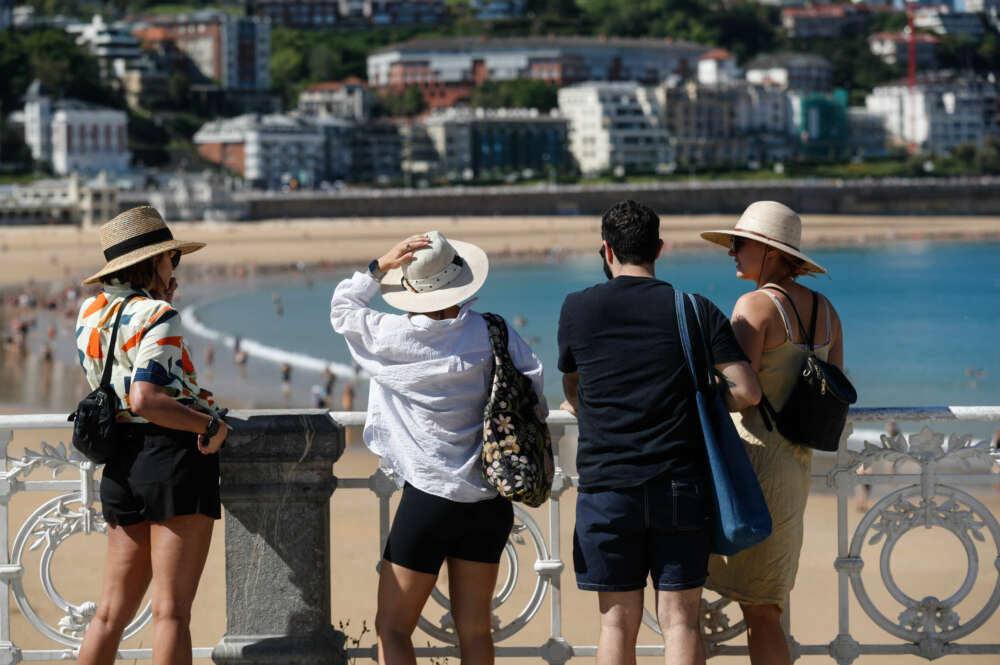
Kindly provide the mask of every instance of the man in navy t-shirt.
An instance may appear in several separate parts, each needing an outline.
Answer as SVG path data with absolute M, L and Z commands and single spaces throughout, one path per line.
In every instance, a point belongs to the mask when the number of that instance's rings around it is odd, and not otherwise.
M 637 633 L 641 623 L 646 577 L 650 576 L 657 591 L 658 620 L 664 636 L 666 662 L 677 665 L 704 663 L 698 626 L 699 601 L 706 576 L 710 542 L 711 488 L 703 439 L 695 403 L 695 389 L 683 354 L 676 317 L 673 286 L 655 278 L 654 265 L 663 248 L 657 215 L 646 206 L 627 199 L 610 208 L 602 218 L 602 254 L 608 281 L 568 295 L 561 310 L 558 335 L 559 361 L 566 397 L 564 407 L 577 415 L 579 427 L 577 461 L 579 488 L 574 546 L 574 563 L 578 588 L 598 591 L 601 625 L 597 663 L 634 663 Z M 742 410 L 759 402 L 761 387 L 724 314 L 706 298 L 695 298 L 715 368 L 722 374 L 729 410 Z M 689 306 L 688 320 L 696 314 Z

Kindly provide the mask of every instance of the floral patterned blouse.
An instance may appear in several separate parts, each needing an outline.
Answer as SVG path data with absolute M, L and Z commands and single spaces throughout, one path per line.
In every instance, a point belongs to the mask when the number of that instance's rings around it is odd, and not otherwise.
M 79 360 L 91 388 L 95 389 L 100 383 L 115 318 L 122 303 L 129 294 L 139 292 L 140 296 L 129 301 L 122 316 L 114 353 L 111 383 L 120 401 L 118 420 L 143 423 L 148 421 L 131 413 L 129 398 L 131 386 L 137 381 L 146 381 L 161 387 L 164 393 L 184 405 L 205 413 L 216 413 L 216 408 L 212 394 L 198 386 L 195 370 L 183 340 L 179 312 L 166 302 L 154 299 L 147 291 L 120 284 L 106 285 L 103 292 L 86 300 L 81 306 L 75 333 Z

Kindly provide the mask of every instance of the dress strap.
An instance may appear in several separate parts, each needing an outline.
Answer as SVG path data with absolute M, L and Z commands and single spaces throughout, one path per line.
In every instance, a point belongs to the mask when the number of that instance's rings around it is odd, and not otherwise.
M 826 344 L 828 345 L 832 342 L 831 323 L 831 313 L 829 300 L 824 296 L 823 297 L 825 307 L 826 317 Z
M 768 290 L 760 289 L 760 291 L 766 294 L 774 303 L 780 313 L 783 320 L 786 332 L 786 338 L 789 342 L 793 339 L 791 330 L 790 319 L 779 298 L 775 294 Z

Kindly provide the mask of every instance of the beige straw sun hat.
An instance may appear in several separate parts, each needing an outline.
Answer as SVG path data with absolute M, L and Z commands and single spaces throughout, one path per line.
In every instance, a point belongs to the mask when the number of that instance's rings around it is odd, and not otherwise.
M 184 254 L 193 252 L 204 247 L 206 243 L 175 240 L 166 224 L 157 210 L 150 206 L 141 206 L 123 212 L 101 226 L 99 230 L 101 245 L 107 263 L 101 270 L 83 281 L 84 285 L 98 282 L 102 276 L 108 275 L 166 251 L 177 250 Z
M 412 313 L 436 312 L 460 303 L 472 297 L 484 283 L 488 272 L 488 257 L 482 249 L 471 243 L 455 240 L 450 241 L 438 231 L 431 231 L 425 234 L 430 238 L 430 245 L 413 251 L 413 261 L 401 267 L 389 270 L 382 280 L 381 293 L 386 303 L 395 308 Z
M 700 234 L 702 238 L 725 247 L 730 247 L 730 241 L 733 236 L 747 238 L 776 248 L 804 262 L 803 268 L 809 272 L 826 273 L 825 269 L 800 251 L 802 224 L 800 217 L 789 207 L 781 203 L 773 201 L 756 201 L 746 208 L 733 229 L 707 231 Z

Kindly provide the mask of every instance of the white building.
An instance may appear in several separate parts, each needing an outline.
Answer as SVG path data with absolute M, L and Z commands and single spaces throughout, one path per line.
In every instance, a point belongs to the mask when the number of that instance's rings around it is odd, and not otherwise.
M 929 30 L 939 35 L 967 36 L 975 40 L 981 40 L 984 34 L 984 28 L 978 15 L 970 12 L 961 12 L 953 11 L 947 4 L 933 7 L 922 7 L 915 10 L 914 15 L 914 26 L 919 29 Z
M 802 53 L 781 53 L 770 55 L 760 55 L 751 60 L 746 66 L 746 78 L 748 82 L 762 85 L 777 86 L 788 90 L 825 91 L 830 89 L 832 80 L 833 67 L 824 57 Z
M 908 28 L 899 33 L 881 32 L 870 35 L 868 41 L 871 52 L 889 65 L 907 67 L 909 59 L 909 35 Z M 916 62 L 918 68 L 936 65 L 936 49 L 942 40 L 935 35 L 921 32 L 914 34 Z
M 965 11 L 972 13 L 984 13 L 987 19 L 995 28 L 1000 29 L 1000 0 L 966 0 L 965 5 Z
M 324 82 L 312 84 L 300 93 L 297 107 L 304 113 L 319 116 L 329 116 L 363 122 L 371 118 L 373 102 L 372 95 L 365 82 L 355 77 L 351 77 L 342 81 Z
M 569 120 L 569 141 L 570 151 L 584 174 L 597 174 L 621 166 L 627 171 L 664 171 L 674 162 L 669 133 L 664 123 L 663 116 L 654 88 L 642 86 L 637 83 L 616 83 L 592 82 L 561 88 L 558 93 L 559 110 Z
M 105 222 L 118 213 L 118 188 L 109 182 L 106 174 L 102 173 L 90 180 L 85 180 L 75 173 L 66 178 L 37 180 L 29 184 L 0 186 L 0 226 L 24 224 L 34 225 L 47 224 L 79 224 L 86 228 Z
M 698 82 L 704 85 L 715 85 L 728 84 L 743 78 L 743 74 L 736 64 L 735 56 L 724 49 L 718 48 L 710 51 L 699 58 L 698 63 L 697 76 Z
M 312 188 L 322 179 L 324 164 L 324 134 L 322 130 L 302 119 L 280 114 L 247 114 L 236 117 L 207 123 L 194 134 L 194 140 L 202 157 L 239 173 L 254 186 L 276 189 L 284 185 Z
M 123 74 L 128 63 L 140 57 L 142 53 L 139 40 L 130 33 L 127 27 L 121 24 L 107 24 L 100 15 L 94 15 L 91 22 L 68 25 L 66 31 L 75 37 L 75 42 L 84 47 L 97 58 L 100 64 L 102 78 L 106 79 Z
M 74 171 L 92 174 L 103 170 L 116 173 L 128 170 L 131 156 L 127 148 L 127 116 L 124 112 L 75 100 L 53 100 L 37 80 L 29 87 L 24 112 L 25 142 L 31 149 L 33 158 L 50 164 L 55 174 L 64 175 Z
M 891 140 L 900 145 L 912 144 L 922 151 L 939 155 L 948 153 L 960 144 L 981 145 L 986 134 L 1000 132 L 998 125 L 998 96 L 996 82 L 971 75 L 959 75 L 952 72 L 933 72 L 918 77 L 916 87 L 911 91 L 905 80 L 877 86 L 866 99 L 866 109 L 883 117 Z

